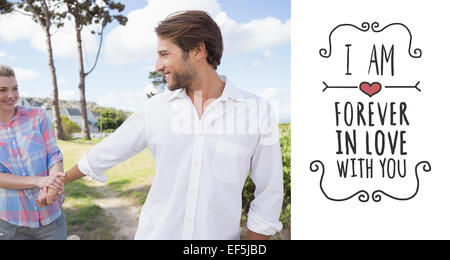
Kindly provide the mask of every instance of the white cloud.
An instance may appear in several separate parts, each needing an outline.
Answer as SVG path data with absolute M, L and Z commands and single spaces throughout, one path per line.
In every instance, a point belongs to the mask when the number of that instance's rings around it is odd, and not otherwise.
M 107 36 L 105 40 L 105 51 L 106 57 L 110 63 L 121 65 L 132 62 L 154 60 L 156 56 L 156 49 L 157 39 L 154 29 L 159 21 L 163 20 L 166 16 L 177 11 L 199 9 L 206 11 L 213 17 L 221 28 L 224 40 L 225 54 L 242 53 L 258 50 L 264 51 L 268 49 L 290 41 L 290 20 L 283 22 L 278 19 L 271 17 L 253 20 L 247 23 L 240 24 L 229 18 L 227 14 L 221 10 L 219 3 L 215 0 L 194 0 L 190 1 L 178 0 L 149 0 L 148 5 L 144 8 L 132 11 L 128 16 L 128 22 L 126 26 L 118 26 L 111 31 Z
M 147 96 L 145 95 L 145 91 L 140 91 L 138 92 L 125 92 L 118 94 L 107 94 L 104 96 L 99 98 L 96 102 L 100 105 L 106 107 L 111 107 L 124 110 L 131 111 L 136 111 L 143 106 L 144 102 L 147 100 Z
M 29 93 L 26 91 L 24 91 L 20 90 L 19 92 L 19 96 L 22 97 L 29 97 Z
M 263 65 L 266 62 L 272 57 L 272 52 L 269 50 L 264 50 L 261 55 L 261 57 L 256 59 L 257 60 L 254 60 L 249 64 L 253 67 L 259 67 Z
M 0 51 L 0 58 L 6 57 L 6 53 L 2 51 Z
M 259 59 L 255 59 L 257 60 L 252 61 L 250 65 L 253 67 L 259 67 L 263 65 L 263 61 Z
M 264 50 L 263 53 L 263 57 L 268 58 L 272 57 L 272 52 L 269 50 Z
M 266 100 L 270 100 L 278 98 L 278 97 L 280 93 L 279 89 L 275 88 L 267 88 L 262 92 L 257 95 Z
M 62 100 L 76 100 L 78 96 L 77 97 L 77 92 L 74 90 L 60 90 L 58 93 L 58 98 Z
M 20 40 L 28 40 L 32 47 L 42 52 L 47 53 L 46 37 L 42 28 L 29 17 L 19 13 L 15 12 L 0 17 L 0 41 L 11 43 Z M 76 36 L 73 22 L 67 20 L 61 29 L 52 28 L 51 35 L 53 53 L 55 57 L 73 58 L 77 59 Z M 83 29 L 82 33 L 83 47 L 83 51 L 90 55 L 95 54 L 97 48 L 98 36 L 90 34 L 92 29 L 98 31 L 98 26 L 93 25 Z M 92 57 L 92 62 L 95 57 Z
M 38 78 L 40 75 L 39 73 L 31 69 L 17 68 L 13 68 L 14 71 L 16 75 L 17 81 L 20 82 L 31 80 Z
M 229 53 L 244 53 L 259 50 L 264 50 L 290 42 L 290 20 L 285 21 L 284 23 L 277 18 L 269 17 L 262 19 L 256 19 L 244 24 L 239 24 L 227 17 L 227 13 L 221 12 L 216 20 L 221 28 L 224 40 L 225 51 Z
M 33 22 L 31 18 L 18 13 L 13 12 L 13 13 L 1 16 L 0 17 L 0 40 L 11 43 L 17 41 L 17 40 L 30 39 L 41 29 L 37 24 Z

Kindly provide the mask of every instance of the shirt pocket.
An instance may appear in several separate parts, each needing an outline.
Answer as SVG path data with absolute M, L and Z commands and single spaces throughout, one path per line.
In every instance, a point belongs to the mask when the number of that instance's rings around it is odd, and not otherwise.
M 23 136 L 23 139 L 19 148 L 21 152 L 21 158 L 25 171 L 27 171 L 30 176 L 47 174 L 47 154 L 45 145 L 44 140 L 40 131 L 33 131 L 28 134 Z
M 43 156 L 44 154 L 45 149 L 44 140 L 41 133 L 38 131 L 32 131 L 31 133 L 24 136 L 23 138 L 23 142 L 24 146 L 22 148 L 25 155 L 28 154 L 34 154 L 36 155 Z
M 233 143 L 222 141 L 218 141 L 215 152 L 212 163 L 213 163 L 212 167 L 214 175 L 220 180 L 225 183 L 234 183 L 240 181 L 243 177 L 247 176 L 249 170 L 250 164 L 249 153 L 250 155 L 250 149 L 249 147 Z

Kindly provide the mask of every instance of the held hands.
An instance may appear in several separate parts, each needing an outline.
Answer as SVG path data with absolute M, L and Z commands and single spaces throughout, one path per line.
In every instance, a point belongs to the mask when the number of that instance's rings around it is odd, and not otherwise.
M 57 198 L 61 196 L 64 192 L 64 183 L 60 177 L 64 177 L 67 175 L 63 172 L 50 176 L 42 177 L 38 177 L 37 186 L 41 188 L 38 199 L 37 198 L 36 203 L 39 207 L 43 207 L 51 205 L 55 202 Z

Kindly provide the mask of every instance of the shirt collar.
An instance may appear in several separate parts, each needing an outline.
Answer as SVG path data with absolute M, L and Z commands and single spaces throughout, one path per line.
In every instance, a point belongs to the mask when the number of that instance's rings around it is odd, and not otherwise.
M 228 80 L 226 76 L 220 75 L 219 74 L 220 79 L 225 83 L 224 89 L 221 96 L 220 95 L 219 100 L 234 99 L 232 100 L 239 101 L 246 101 L 245 97 L 241 91 L 237 88 Z M 171 93 L 168 100 L 169 102 L 173 100 L 178 97 L 182 97 L 187 95 L 185 89 L 177 89 Z
M 28 115 L 29 113 L 29 109 L 25 107 L 21 106 L 17 106 L 16 108 L 17 108 L 16 112 L 12 119 L 10 121 L 8 125 L 12 124 L 13 122 L 19 118 L 21 117 L 19 116 Z M 8 124 L 0 123 L 0 125 L 6 125 Z
M 21 106 L 17 106 L 16 118 L 17 117 L 18 117 L 22 115 L 28 115 L 29 113 L 29 109 L 28 109 L 25 107 Z

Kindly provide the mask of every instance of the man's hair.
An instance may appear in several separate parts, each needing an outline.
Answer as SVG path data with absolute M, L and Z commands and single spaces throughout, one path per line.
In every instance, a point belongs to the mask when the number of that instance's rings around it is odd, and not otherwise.
M 6 65 L 1 65 L 0 63 L 0 77 L 15 77 L 15 73 L 13 69 L 10 67 Z
M 203 42 L 206 47 L 208 63 L 215 69 L 220 65 L 223 49 L 223 42 L 221 32 L 219 27 L 213 19 L 206 12 L 197 10 L 178 12 L 170 15 L 164 20 L 159 22 L 155 30 L 158 36 L 163 38 L 167 38 L 171 40 L 179 47 L 186 52 L 196 47 Z

